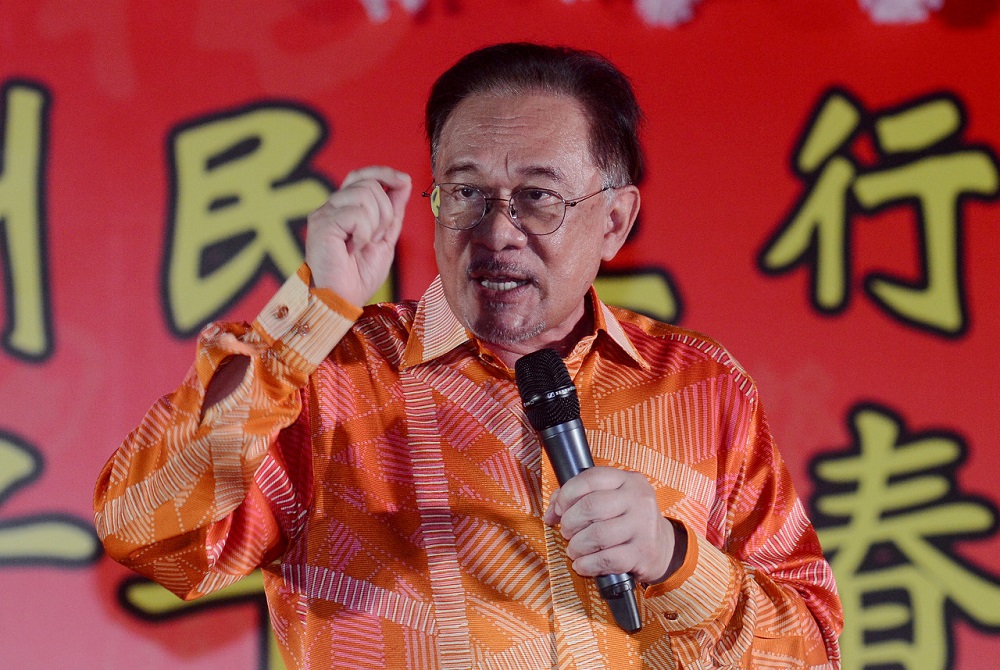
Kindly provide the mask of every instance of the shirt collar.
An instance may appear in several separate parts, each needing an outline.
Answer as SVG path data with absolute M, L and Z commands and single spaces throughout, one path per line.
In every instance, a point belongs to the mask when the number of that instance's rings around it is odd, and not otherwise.
M 462 325 L 446 301 L 440 276 L 437 276 L 417 304 L 413 325 L 406 344 L 401 368 L 416 366 L 433 360 L 468 342 L 474 342 L 475 336 Z M 591 303 L 594 320 L 594 331 L 586 338 L 588 350 L 602 339 L 598 335 L 605 334 L 608 340 L 644 369 L 649 369 L 649 365 L 628 338 L 621 324 L 608 307 L 598 297 L 592 286 L 588 292 L 587 298 Z

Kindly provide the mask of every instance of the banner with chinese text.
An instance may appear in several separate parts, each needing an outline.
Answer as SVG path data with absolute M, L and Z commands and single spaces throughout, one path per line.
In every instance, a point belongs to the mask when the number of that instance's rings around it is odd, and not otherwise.
M 920 3 L 925 20 L 884 24 L 868 0 L 694 1 L 688 21 L 667 20 L 656 0 L 415 0 L 128 2 L 85 3 L 27 0 L 0 6 L 0 588 L 0 667 L 25 668 L 278 668 L 258 575 L 206 600 L 186 604 L 103 557 L 92 528 L 91 492 L 104 461 L 157 397 L 175 387 L 191 362 L 197 330 L 213 319 L 249 320 L 302 259 L 302 223 L 352 168 L 389 164 L 410 173 L 419 189 L 432 181 L 421 123 L 424 100 L 435 77 L 467 51 L 497 41 L 534 40 L 600 50 L 631 76 L 646 113 L 647 171 L 638 230 L 597 282 L 602 298 L 719 338 L 757 381 L 775 434 L 837 575 L 848 625 L 842 640 L 845 667 L 984 668 L 1000 654 L 1000 538 L 999 534 L 1000 392 L 1000 63 L 1000 6 L 991 0 Z M 434 276 L 433 221 L 423 198 L 411 198 L 393 275 L 379 299 L 417 298 Z

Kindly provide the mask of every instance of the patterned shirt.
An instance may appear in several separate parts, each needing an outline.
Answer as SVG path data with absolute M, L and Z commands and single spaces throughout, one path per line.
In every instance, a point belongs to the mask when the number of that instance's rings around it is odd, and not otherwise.
M 370 306 L 362 312 L 329 291 L 310 288 L 306 266 L 279 290 L 253 324 L 212 324 L 199 337 L 196 362 L 182 386 L 156 403 L 107 464 L 95 493 L 96 526 L 109 554 L 187 600 L 217 590 L 262 567 L 274 631 L 289 668 L 838 668 L 842 614 L 831 572 L 770 434 L 753 382 L 721 346 L 703 336 L 601 303 L 592 290 L 588 298 L 596 326 L 565 359 L 580 396 L 583 423 L 596 464 L 642 472 L 653 485 L 663 514 L 684 524 L 690 541 L 682 565 L 666 582 L 638 589 L 643 629 L 630 635 L 617 628 L 592 579 L 573 573 L 561 534 L 541 521 L 545 504 L 558 483 L 520 403 L 513 373 L 470 334 L 451 312 L 437 278 L 420 301 Z M 206 386 L 219 366 L 233 355 L 249 355 L 251 364 L 239 388 L 201 415 Z

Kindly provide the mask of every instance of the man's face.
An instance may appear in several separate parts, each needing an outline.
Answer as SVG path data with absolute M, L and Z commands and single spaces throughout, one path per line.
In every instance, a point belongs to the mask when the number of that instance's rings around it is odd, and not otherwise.
M 611 259 L 622 245 L 638 209 L 638 192 L 632 187 L 598 195 L 568 209 L 562 227 L 548 235 L 527 235 L 511 222 L 505 202 L 496 202 L 481 223 L 470 230 L 458 231 L 435 226 L 434 248 L 447 302 L 461 321 L 480 338 L 506 352 L 526 353 L 574 339 L 585 315 L 584 298 L 603 260 Z M 578 102 L 570 97 L 552 94 L 531 94 L 512 97 L 472 96 L 459 104 L 442 129 L 433 171 L 437 183 L 456 182 L 477 186 L 488 195 L 505 198 L 518 189 L 529 187 L 551 189 L 569 201 L 602 188 L 602 176 L 590 156 L 588 123 Z
M 584 298 L 597 273 L 602 259 L 611 259 L 622 245 L 638 209 L 638 194 L 634 186 L 598 195 L 568 209 L 562 226 L 552 234 L 530 237 L 511 222 L 505 202 L 495 202 L 483 221 L 470 230 L 456 231 L 437 225 L 435 236 L 436 259 L 446 298 L 460 320 L 481 339 L 508 352 L 526 353 L 567 340 L 586 314 Z M 478 95 L 465 99 L 451 114 L 441 132 L 434 168 L 435 181 L 473 184 L 489 196 L 506 198 L 517 189 L 532 187 L 553 190 L 569 201 L 599 190 L 605 184 L 589 153 L 589 126 L 579 103 L 571 97 L 553 94 L 526 94 L 510 97 Z

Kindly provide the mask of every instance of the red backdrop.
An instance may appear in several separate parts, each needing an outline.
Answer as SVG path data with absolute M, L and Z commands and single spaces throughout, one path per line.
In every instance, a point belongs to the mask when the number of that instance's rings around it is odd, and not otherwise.
M 27 668 L 128 668 L 278 667 L 264 631 L 259 581 L 192 608 L 141 582 L 100 554 L 90 524 L 91 487 L 104 461 L 156 397 L 174 387 L 192 360 L 194 332 L 209 318 L 250 319 L 299 259 L 298 222 L 354 167 L 377 162 L 409 171 L 419 187 L 431 181 L 421 123 L 423 102 L 434 77 L 466 51 L 496 41 L 529 39 L 603 51 L 632 77 L 648 119 L 644 135 L 649 164 L 639 231 L 601 278 L 601 294 L 721 339 L 758 382 L 777 438 L 836 570 L 849 622 L 843 643 L 847 667 L 896 663 L 905 668 L 989 668 L 1000 649 L 1000 538 L 997 534 L 998 374 L 999 279 L 1000 21 L 996 0 L 948 2 L 923 23 L 879 25 L 854 0 L 703 1 L 688 24 L 651 26 L 642 0 L 356 2 L 213 0 L 191 3 L 26 1 L 0 5 L 0 169 L 0 329 L 0 666 Z M 416 298 L 434 275 L 431 217 L 420 197 L 411 200 L 389 295 Z

